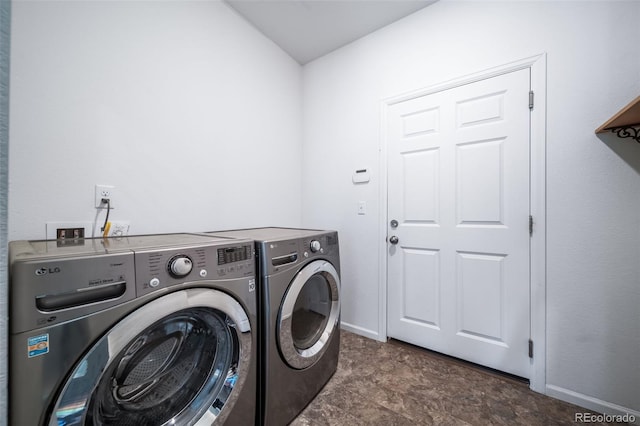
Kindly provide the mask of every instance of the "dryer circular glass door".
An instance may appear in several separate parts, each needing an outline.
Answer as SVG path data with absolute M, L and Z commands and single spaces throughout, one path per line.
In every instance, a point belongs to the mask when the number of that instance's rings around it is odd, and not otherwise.
M 289 286 L 282 302 L 278 319 L 277 337 L 281 353 L 286 362 L 292 367 L 298 369 L 304 369 L 314 364 L 323 354 L 326 350 L 330 339 L 338 324 L 340 308 L 340 300 L 339 295 L 340 281 L 337 271 L 330 262 L 322 260 L 316 260 L 304 267 L 295 277 Z
M 209 425 L 223 421 L 239 394 L 234 388 L 241 388 L 247 371 L 251 342 L 249 320 L 239 303 L 225 293 L 210 289 L 188 289 L 167 295 L 142 306 L 121 321 L 103 336 L 76 365 L 59 395 L 49 425 Z

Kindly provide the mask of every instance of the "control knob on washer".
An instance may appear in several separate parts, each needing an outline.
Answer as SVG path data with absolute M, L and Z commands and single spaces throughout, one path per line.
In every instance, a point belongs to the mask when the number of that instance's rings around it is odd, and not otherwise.
M 310 249 L 313 253 L 318 252 L 321 248 L 321 243 L 317 240 L 312 240 L 310 244 Z
M 176 277 L 183 277 L 189 274 L 193 268 L 193 264 L 190 258 L 184 255 L 179 255 L 170 260 L 169 265 L 169 270 L 172 275 Z

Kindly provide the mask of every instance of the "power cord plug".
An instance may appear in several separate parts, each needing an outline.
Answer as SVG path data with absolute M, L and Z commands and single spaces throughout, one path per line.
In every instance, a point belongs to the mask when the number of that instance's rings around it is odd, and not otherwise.
M 104 223 L 102 227 L 101 228 L 101 232 L 105 233 L 105 229 L 107 229 L 108 221 L 111 207 L 110 204 L 110 199 L 108 198 L 102 198 L 101 200 L 102 204 L 107 204 L 107 211 Z M 103 236 L 105 236 L 104 233 Z

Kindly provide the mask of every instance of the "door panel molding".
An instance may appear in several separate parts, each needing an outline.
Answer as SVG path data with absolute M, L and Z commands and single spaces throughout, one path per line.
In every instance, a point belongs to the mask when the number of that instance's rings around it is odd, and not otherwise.
M 530 69 L 531 81 L 531 89 L 535 94 L 535 104 L 530 113 L 530 210 L 534 223 L 533 231 L 530 241 L 530 313 L 530 336 L 534 343 L 533 356 L 531 364 L 530 389 L 545 394 L 546 384 L 546 190 L 546 53 L 544 53 L 457 78 L 381 100 L 380 125 L 380 147 L 379 168 L 380 172 L 379 195 L 381 207 L 379 221 L 379 306 L 379 340 L 385 341 L 387 334 L 387 246 L 386 241 L 389 217 L 387 211 L 387 178 L 388 142 L 387 138 L 388 108 L 395 104 L 523 69 Z M 417 122 L 418 117 L 412 117 L 408 127 L 408 131 L 438 131 L 427 123 Z

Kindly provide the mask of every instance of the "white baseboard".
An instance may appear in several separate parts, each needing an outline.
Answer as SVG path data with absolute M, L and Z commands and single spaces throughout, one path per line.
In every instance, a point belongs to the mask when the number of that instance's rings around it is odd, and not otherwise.
M 381 336 L 378 332 L 361 327 L 346 323 L 342 321 L 340 325 L 342 329 L 377 341 L 383 342 L 387 342 L 386 336 Z
M 640 411 L 635 410 L 624 407 L 570 390 L 557 386 L 546 384 L 546 395 L 583 407 L 596 412 L 608 415 L 621 416 L 628 415 L 629 417 L 633 416 L 632 424 L 640 425 Z

